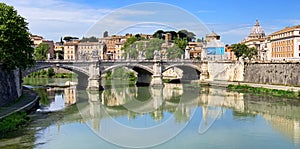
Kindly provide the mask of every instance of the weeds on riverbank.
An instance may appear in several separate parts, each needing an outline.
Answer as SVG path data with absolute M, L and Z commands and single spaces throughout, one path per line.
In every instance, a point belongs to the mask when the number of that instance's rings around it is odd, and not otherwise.
M 300 91 L 297 92 L 291 91 L 288 90 L 288 91 L 283 90 L 271 89 L 259 87 L 253 87 L 246 85 L 228 85 L 228 90 L 233 91 L 235 91 L 243 93 L 251 93 L 259 95 L 269 95 L 278 97 L 293 98 L 300 98 Z
M 5 118 L 0 121 L 0 135 L 2 136 L 4 133 L 16 130 L 21 127 L 28 124 L 30 122 L 30 118 L 27 116 L 26 112 L 17 112 Z

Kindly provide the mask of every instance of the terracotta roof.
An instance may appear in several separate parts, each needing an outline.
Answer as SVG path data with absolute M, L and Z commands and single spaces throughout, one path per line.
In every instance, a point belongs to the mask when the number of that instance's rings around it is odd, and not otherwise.
M 279 31 L 273 33 L 270 35 L 275 35 L 283 33 L 290 31 L 292 31 L 296 29 L 300 29 L 300 25 L 296 25 L 298 26 L 287 27 Z

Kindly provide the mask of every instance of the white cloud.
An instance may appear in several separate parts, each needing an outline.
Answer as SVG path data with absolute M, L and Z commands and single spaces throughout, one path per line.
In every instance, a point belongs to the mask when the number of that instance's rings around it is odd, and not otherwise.
M 216 11 L 214 10 L 198 10 L 197 13 L 216 13 Z

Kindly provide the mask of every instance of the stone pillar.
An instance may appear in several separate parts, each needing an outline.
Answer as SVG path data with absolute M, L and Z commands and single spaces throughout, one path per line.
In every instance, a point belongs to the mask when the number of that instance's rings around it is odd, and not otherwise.
M 156 60 L 153 66 L 154 74 L 152 75 L 152 79 L 150 85 L 150 86 L 157 87 L 161 87 L 163 86 L 162 73 L 162 67 L 161 62 L 159 59 L 157 62 Z
M 100 68 L 95 65 L 97 64 L 91 64 L 89 67 L 89 72 L 88 85 L 87 89 L 90 90 L 103 90 L 103 88 L 101 84 L 101 75 L 99 69 Z
M 59 60 L 59 53 L 56 53 L 56 60 Z
M 190 48 L 187 46 L 186 45 L 185 52 L 185 57 L 183 58 L 187 59 L 190 59 Z

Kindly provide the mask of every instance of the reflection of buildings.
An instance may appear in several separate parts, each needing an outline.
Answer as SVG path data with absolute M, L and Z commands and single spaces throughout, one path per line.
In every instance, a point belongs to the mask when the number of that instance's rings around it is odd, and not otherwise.
M 71 105 L 76 103 L 77 97 L 76 90 L 76 86 L 71 86 L 69 87 L 64 89 L 64 94 L 65 104 L 67 105 Z
M 300 120 L 296 120 L 285 118 L 283 117 L 266 114 L 263 114 L 263 116 L 271 125 L 275 130 L 281 133 L 288 138 L 294 142 L 292 143 L 300 144 Z

